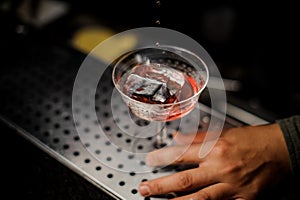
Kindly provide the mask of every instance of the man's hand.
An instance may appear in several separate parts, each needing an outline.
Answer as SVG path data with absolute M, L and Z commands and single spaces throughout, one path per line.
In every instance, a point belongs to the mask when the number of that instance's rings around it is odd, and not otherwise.
M 207 200 L 244 199 L 251 200 L 255 199 L 260 192 L 277 184 L 290 170 L 290 164 L 288 152 L 281 130 L 277 124 L 270 125 L 250 126 L 240 127 L 224 130 L 213 149 L 203 158 L 199 158 L 199 151 L 201 147 L 204 134 L 210 133 L 198 133 L 195 137 L 192 145 L 188 147 L 183 144 L 187 137 L 182 134 L 176 136 L 177 140 L 182 142 L 180 145 L 161 149 L 151 152 L 147 155 L 146 162 L 149 166 L 162 166 L 170 164 L 182 164 L 188 163 L 199 164 L 199 167 L 183 171 L 167 176 L 140 183 L 139 192 L 144 196 L 149 196 L 184 191 L 194 191 L 187 195 L 176 198 L 178 200 Z

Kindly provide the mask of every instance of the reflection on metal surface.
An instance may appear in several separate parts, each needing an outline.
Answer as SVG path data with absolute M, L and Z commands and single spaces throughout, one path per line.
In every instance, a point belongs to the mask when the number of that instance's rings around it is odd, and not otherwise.
M 240 90 L 242 86 L 240 81 L 236 80 L 228 79 L 222 79 L 215 77 L 211 76 L 209 79 L 208 86 L 209 87 L 213 89 L 222 89 L 224 88 L 220 88 L 220 82 L 224 82 L 223 83 L 226 91 L 232 91 L 236 92 Z
M 227 115 L 231 116 L 234 118 L 238 119 L 246 124 L 253 125 L 259 125 L 268 124 L 269 122 L 257 116 L 242 109 L 236 106 L 229 103 L 227 103 Z

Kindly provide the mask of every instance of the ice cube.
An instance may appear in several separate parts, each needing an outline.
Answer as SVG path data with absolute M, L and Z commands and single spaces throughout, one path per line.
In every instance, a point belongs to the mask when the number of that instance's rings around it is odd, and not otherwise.
M 169 91 L 171 96 L 172 96 L 179 92 L 183 85 L 184 85 L 185 79 L 183 73 L 180 72 L 167 66 L 161 65 L 156 66 L 151 73 L 147 73 L 148 76 L 153 76 L 158 80 L 162 82 L 167 84 L 167 87 Z
M 128 88 L 128 93 L 132 95 L 132 94 L 139 95 L 149 96 L 153 96 L 160 87 L 161 87 L 162 83 L 158 81 L 151 79 L 142 77 L 136 74 L 130 74 L 125 84 L 125 88 Z
M 130 72 L 134 72 L 128 76 L 125 82 L 124 87 L 128 95 L 135 99 L 143 102 L 152 103 L 172 103 L 176 101 L 178 96 L 180 95 L 180 91 L 184 85 L 185 79 L 184 75 L 180 72 L 165 65 L 153 63 L 154 64 L 148 65 L 142 64 L 137 66 Z
M 153 96 L 152 99 L 154 101 L 163 103 L 166 102 L 167 99 L 171 96 L 168 89 L 166 84 L 164 82 L 161 86 L 156 92 Z
M 177 83 L 177 82 L 172 81 L 169 79 L 168 83 L 167 81 L 167 86 L 169 90 L 170 95 L 172 96 L 176 94 L 181 90 L 182 86 L 178 84 Z

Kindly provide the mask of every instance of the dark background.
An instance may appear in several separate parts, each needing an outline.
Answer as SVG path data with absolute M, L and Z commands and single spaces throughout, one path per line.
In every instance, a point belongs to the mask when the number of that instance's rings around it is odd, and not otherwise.
M 30 15 L 34 18 L 40 1 L 15 1 L 6 0 L 1 3 L 0 21 L 1 27 L 1 41 L 0 54 L 6 55 L 8 45 L 11 49 L 18 48 L 19 40 L 29 40 L 43 45 L 49 44 L 63 46 L 69 46 L 69 41 L 75 31 L 81 27 L 90 24 L 108 27 L 118 32 L 133 28 L 149 26 L 159 26 L 179 31 L 198 41 L 208 52 L 214 60 L 224 78 L 240 81 L 242 86 L 240 90 L 228 93 L 228 100 L 237 105 L 249 110 L 259 115 L 271 114 L 270 118 L 277 119 L 299 114 L 300 108 L 299 70 L 298 51 L 299 38 L 298 29 L 300 16 L 298 6 L 291 1 L 263 1 L 218 1 L 214 0 L 206 1 L 196 1 L 186 0 L 182 1 L 160 0 L 160 7 L 154 0 L 136 1 L 129 0 L 125 1 L 98 1 L 94 0 L 78 1 L 65 0 L 69 8 L 65 14 L 41 27 L 37 27 L 23 18 L 17 11 L 24 2 L 30 5 Z M 3 172 L 7 172 L 8 177 L 4 179 L 5 191 L 12 197 L 22 197 L 26 199 L 103 199 L 107 198 L 99 190 L 67 169 L 26 141 L 5 125 L 1 124 L 0 128 L 2 134 L 9 135 L 4 141 L 14 141 L 1 146 L 5 156 L 3 160 Z M 5 70 L 6 62 L 1 64 L 1 70 Z M 24 159 L 26 155 L 30 155 L 30 160 Z M 16 189 L 16 192 L 9 192 L 9 189 Z M 155 23 L 158 18 L 161 25 Z M 89 20 L 80 20 L 81 17 Z
M 36 27 L 23 19 L 17 11 L 23 2 L 28 2 L 33 19 L 40 1 L 35 0 L 27 1 L 6 1 L 10 4 L 3 9 L 1 20 L 2 32 L 7 35 L 1 38 L 6 42 L 15 43 L 14 35 L 19 24 L 26 28 L 21 37 L 31 37 L 43 43 L 49 42 L 67 45 L 76 30 L 89 24 L 109 27 L 117 33 L 128 29 L 147 26 L 158 26 L 177 30 L 193 38 L 206 49 L 218 66 L 223 78 L 239 80 L 242 86 L 240 90 L 228 93 L 229 97 L 242 106 L 252 107 L 252 111 L 259 113 L 267 112 L 274 116 L 273 118 L 281 118 L 300 113 L 300 97 L 297 68 L 299 68 L 298 55 L 299 34 L 297 29 L 300 17 L 298 6 L 291 1 L 234 1 L 193 1 L 189 0 L 179 1 L 161 0 L 159 6 L 156 0 L 138 1 L 133 0 L 123 1 L 97 1 L 93 0 L 81 1 L 60 1 L 67 3 L 69 9 L 65 14 L 41 27 Z M 159 19 L 160 25 L 154 22 Z

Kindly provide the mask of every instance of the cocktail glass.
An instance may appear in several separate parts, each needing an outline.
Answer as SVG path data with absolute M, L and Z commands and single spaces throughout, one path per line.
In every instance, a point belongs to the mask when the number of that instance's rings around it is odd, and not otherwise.
M 201 93 L 207 85 L 209 75 L 208 68 L 201 58 L 192 52 L 179 47 L 163 45 L 141 48 L 126 53 L 119 57 L 113 64 L 112 80 L 116 88 L 121 95 L 123 100 L 135 116 L 144 120 L 157 122 L 157 126 L 156 139 L 154 143 L 154 148 L 161 148 L 168 144 L 169 137 L 167 136 L 166 122 L 178 119 L 190 113 L 195 107 Z

